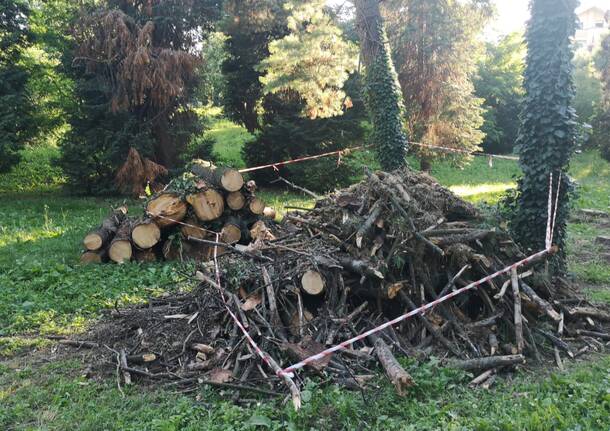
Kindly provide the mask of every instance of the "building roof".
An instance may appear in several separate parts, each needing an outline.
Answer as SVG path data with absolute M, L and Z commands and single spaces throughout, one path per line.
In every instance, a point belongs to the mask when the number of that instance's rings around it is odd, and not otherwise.
M 609 11 L 602 8 L 596 5 L 592 5 L 592 6 L 585 8 L 577 12 L 578 15 L 581 15 L 589 11 L 594 9 L 607 16 L 607 15 Z

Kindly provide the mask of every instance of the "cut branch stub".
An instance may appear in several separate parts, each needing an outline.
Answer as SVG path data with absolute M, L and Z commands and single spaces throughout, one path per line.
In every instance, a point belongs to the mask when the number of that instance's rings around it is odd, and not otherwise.
M 154 222 L 150 220 L 138 223 L 134 228 L 132 232 L 132 239 L 134 243 L 138 248 L 143 250 L 148 249 L 153 247 L 160 241 L 161 235 L 161 231 L 158 225 Z
M 311 295 L 318 295 L 322 293 L 325 288 L 325 282 L 323 276 L 319 272 L 312 270 L 307 270 L 303 275 L 301 279 L 301 283 L 303 290 L 307 293 Z
M 263 216 L 266 218 L 273 220 L 275 220 L 277 216 L 277 213 L 275 209 L 271 207 L 265 207 L 263 211 Z
M 187 201 L 192 207 L 198 219 L 202 221 L 212 221 L 218 219 L 222 214 L 224 210 L 224 200 L 222 195 L 217 190 L 209 189 L 198 193 L 187 196 Z
M 228 194 L 226 199 L 227 205 L 231 210 L 238 211 L 243 209 L 246 204 L 246 198 L 243 193 L 239 191 L 235 191 Z
M 162 193 L 151 200 L 147 205 L 146 209 L 157 225 L 161 228 L 163 228 L 174 225 L 183 220 L 186 215 L 187 210 L 187 206 L 176 193 Z
M 231 192 L 239 191 L 244 186 L 244 180 L 242 174 L 237 170 L 225 167 L 218 167 L 209 162 L 202 160 L 193 160 L 191 166 L 191 172 L 200 177 L 205 181 L 215 187 Z

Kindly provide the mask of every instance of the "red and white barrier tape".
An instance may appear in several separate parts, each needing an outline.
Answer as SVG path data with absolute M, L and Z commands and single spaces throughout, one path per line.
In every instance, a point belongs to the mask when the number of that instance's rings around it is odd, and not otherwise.
M 269 359 L 266 354 L 257 344 L 246 329 L 240 320 L 230 308 L 221 287 L 221 280 L 218 262 L 218 246 L 214 245 L 214 252 L 213 256 L 215 269 L 215 277 L 220 296 L 227 311 L 244 335 L 251 346 L 267 366 L 271 367 Z M 217 232 L 216 237 L 216 243 L 220 242 L 220 236 Z
M 320 154 L 311 156 L 307 156 L 289 160 L 242 169 L 238 171 L 241 173 L 246 173 L 271 168 L 275 170 L 283 166 L 331 156 L 340 156 L 348 154 L 352 152 L 368 149 L 373 147 L 373 145 L 365 145 Z M 514 156 L 500 155 L 477 152 L 472 152 L 455 148 L 446 147 L 413 142 L 409 142 L 409 145 L 419 146 L 419 147 L 435 149 L 443 151 L 475 156 L 489 157 L 493 158 L 517 161 L 519 158 Z

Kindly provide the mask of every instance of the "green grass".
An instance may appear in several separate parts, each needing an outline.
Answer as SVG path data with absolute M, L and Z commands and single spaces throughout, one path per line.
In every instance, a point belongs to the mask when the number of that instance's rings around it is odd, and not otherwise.
M 290 405 L 283 405 L 278 402 L 262 402 L 246 408 L 233 405 L 219 398 L 217 392 L 203 389 L 193 398 L 162 389 L 148 391 L 136 386 L 124 389 L 124 397 L 118 390 L 114 379 L 97 382 L 80 376 L 82 365 L 78 360 L 54 362 L 40 366 L 20 366 L 16 369 L 0 365 L 0 428 L 11 430 L 33 429 L 56 430 L 76 429 L 85 430 L 346 430 L 364 429 L 379 430 L 525 430 L 529 431 L 574 430 L 607 430 L 610 426 L 610 358 L 577 366 L 568 373 L 557 373 L 547 377 L 522 374 L 512 382 L 502 382 L 490 391 L 468 389 L 466 383 L 472 376 L 453 370 L 439 367 L 433 362 L 418 366 L 409 360 L 403 363 L 418 383 L 405 398 L 397 397 L 392 387 L 381 381 L 362 395 L 333 386 L 321 387 L 310 381 L 303 390 L 303 409 L 296 414 Z
M 105 309 L 140 301 L 171 289 L 189 288 L 182 269 L 178 264 L 79 265 L 78 261 L 81 237 L 104 217 L 110 207 L 124 202 L 120 199 L 75 198 L 63 195 L 59 188 L 63 181 L 62 173 L 48 163 L 58 154 L 55 147 L 34 147 L 24 151 L 24 161 L 8 174 L 0 175 L 0 353 L 6 359 L 0 365 L 0 429 L 134 429 L 170 430 L 187 429 L 384 429 L 503 430 L 610 429 L 610 359 L 605 357 L 549 377 L 518 376 L 515 382 L 502 382 L 492 391 L 472 390 L 466 387 L 469 376 L 431 363 L 417 366 L 409 361 L 404 362 L 419 384 L 406 398 L 399 398 L 383 379 L 363 400 L 359 393 L 308 383 L 304 392 L 304 410 L 297 416 L 290 407 L 276 402 L 263 402 L 251 408 L 240 408 L 222 400 L 215 391 L 202 390 L 195 399 L 166 389 L 144 390 L 139 386 L 126 389 L 124 399 L 112 379 L 96 382 L 80 376 L 83 365 L 79 360 L 63 360 L 46 364 L 28 364 L 21 352 L 50 345 L 40 334 L 81 332 Z M 505 190 L 514 186 L 519 170 L 516 162 L 499 160 L 490 168 L 485 159 L 476 158 L 471 165 L 459 170 L 446 163 L 435 164 L 432 173 L 445 185 L 473 203 L 497 203 Z M 589 224 L 570 223 L 570 270 L 589 285 L 588 292 L 592 300 L 610 302 L 610 267 L 599 260 L 600 248 L 593 243 L 596 235 L 610 232 Z M 571 172 L 580 185 L 580 195 L 574 207 L 608 210 L 610 203 L 610 165 L 592 152 L 575 157 Z M 218 139 L 215 149 L 223 162 L 242 167 L 241 147 L 252 136 L 234 124 L 216 117 L 207 133 Z M 311 207 L 311 198 L 291 191 L 262 190 L 260 196 L 281 212 L 288 206 Z M 370 152 L 354 154 L 353 159 L 376 168 Z M 139 213 L 139 202 L 128 201 L 132 213 Z

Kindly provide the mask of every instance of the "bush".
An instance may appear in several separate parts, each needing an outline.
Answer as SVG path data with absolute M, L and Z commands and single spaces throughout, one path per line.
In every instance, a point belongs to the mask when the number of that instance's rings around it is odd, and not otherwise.
M 605 110 L 601 110 L 597 113 L 593 123 L 593 132 L 591 138 L 592 147 L 599 149 L 602 156 L 605 160 L 610 161 L 610 109 Z
M 270 97 L 266 106 L 265 125 L 254 141 L 245 144 L 242 153 L 247 166 L 255 166 L 333 151 L 361 144 L 364 138 L 364 129 L 361 123 L 362 109 L 356 107 L 349 110 L 342 116 L 325 119 L 317 119 L 313 120 L 301 117 L 302 107 L 298 102 L 292 103 L 280 102 L 274 97 Z M 348 163 L 337 164 L 337 158 L 330 157 L 279 168 L 281 175 L 299 185 L 315 191 L 326 191 L 348 184 L 354 173 L 354 168 Z M 277 178 L 277 174 L 271 169 L 253 172 L 252 176 L 258 183 L 266 183 Z

